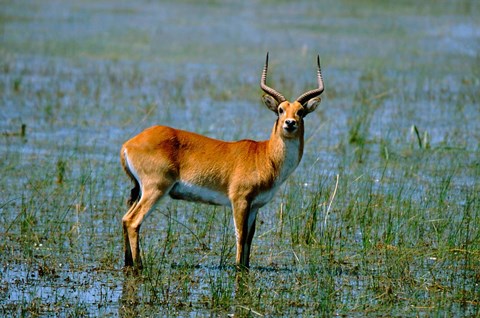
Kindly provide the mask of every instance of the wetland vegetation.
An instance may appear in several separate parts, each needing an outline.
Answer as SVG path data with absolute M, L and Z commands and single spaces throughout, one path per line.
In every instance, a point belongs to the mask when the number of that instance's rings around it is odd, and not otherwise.
M 3 1 L 0 11 L 0 195 L 0 316 L 45 316 L 117 316 L 221 316 L 260 317 L 320 316 L 477 317 L 480 313 L 480 26 L 480 5 L 475 1 L 337 1 L 204 1 L 97 1 L 65 2 Z M 251 258 L 251 271 L 236 281 L 234 266 L 235 241 L 230 209 L 170 200 L 162 201 L 142 226 L 142 246 L 145 269 L 139 277 L 124 275 L 121 218 L 126 211 L 125 203 L 132 185 L 119 166 L 119 149 L 123 142 L 150 125 L 163 124 L 227 140 L 268 138 L 275 117 L 261 102 L 260 75 L 266 51 L 270 52 L 269 82 L 289 98 L 315 86 L 315 57 L 320 54 L 326 88 L 319 109 L 306 118 L 306 146 L 302 162 L 271 203 L 260 210 Z

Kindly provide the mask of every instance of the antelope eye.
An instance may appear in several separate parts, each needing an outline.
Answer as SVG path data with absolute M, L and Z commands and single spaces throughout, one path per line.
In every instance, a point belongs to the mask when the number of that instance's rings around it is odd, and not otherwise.
M 279 107 L 278 109 L 278 113 L 280 114 L 283 114 L 284 111 L 283 108 Z
M 302 117 L 304 116 L 304 110 L 303 109 L 299 109 L 297 112 L 297 116 Z

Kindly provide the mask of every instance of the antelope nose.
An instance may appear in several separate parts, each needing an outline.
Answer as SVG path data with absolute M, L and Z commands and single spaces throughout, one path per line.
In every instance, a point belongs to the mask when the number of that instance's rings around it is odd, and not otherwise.
M 290 128 L 294 127 L 296 124 L 296 120 L 291 119 L 287 119 L 286 121 L 285 119 L 285 124 Z

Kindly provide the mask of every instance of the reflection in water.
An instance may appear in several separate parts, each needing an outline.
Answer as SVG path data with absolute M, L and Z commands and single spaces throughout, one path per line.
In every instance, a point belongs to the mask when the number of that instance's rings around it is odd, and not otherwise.
M 213 270 L 216 274 L 209 273 L 209 271 L 203 272 L 205 281 L 210 279 L 209 289 L 205 290 L 206 295 L 197 295 L 201 303 L 202 301 L 207 308 L 197 308 L 192 311 L 202 315 L 219 315 L 219 308 L 223 308 L 227 311 L 224 313 L 230 317 L 264 317 L 256 308 L 261 294 L 255 283 L 255 275 L 246 271 L 239 271 L 233 272 L 224 268 L 225 269 Z M 145 301 L 145 297 L 150 298 L 143 294 L 145 284 L 148 284 L 148 279 L 144 276 L 132 270 L 125 270 L 121 295 L 119 299 L 118 314 L 121 317 L 139 317 L 144 311 Z M 220 288 L 217 293 L 213 291 L 216 287 Z M 211 298 L 207 296 L 207 291 L 211 292 Z M 168 270 L 161 274 L 169 275 Z M 227 286 L 235 287 L 231 289 Z
M 121 299 L 120 297 L 119 312 L 119 317 L 135 317 L 139 316 L 138 306 L 141 302 L 140 301 L 139 289 L 143 281 L 141 277 L 132 271 L 127 269 L 124 273 L 124 278 Z
M 263 315 L 257 311 L 252 308 L 256 298 L 260 295 L 256 295 L 255 290 L 256 290 L 254 282 L 253 277 L 248 271 L 237 271 L 236 274 L 235 298 L 234 313 L 230 316 L 235 317 L 262 317 Z

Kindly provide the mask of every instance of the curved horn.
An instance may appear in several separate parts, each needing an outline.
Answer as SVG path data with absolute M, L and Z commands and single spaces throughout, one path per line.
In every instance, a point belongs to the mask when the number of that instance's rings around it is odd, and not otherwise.
M 279 104 L 285 101 L 286 99 L 282 94 L 270 87 L 266 85 L 266 81 L 268 66 L 268 59 L 269 55 L 267 51 L 265 66 L 262 73 L 260 86 L 265 93 L 275 98 L 275 99 Z
M 308 91 L 304 93 L 299 97 L 296 99 L 299 103 L 303 105 L 306 102 L 315 97 L 320 95 L 324 90 L 324 85 L 322 76 L 321 71 L 320 62 L 320 58 L 318 54 L 317 57 L 317 63 L 318 67 L 317 72 L 318 88 Z

